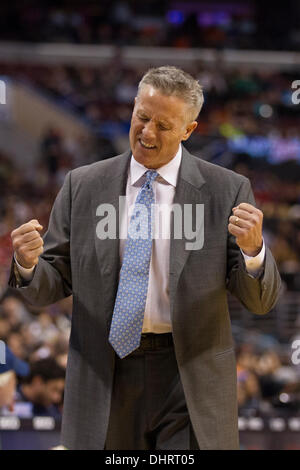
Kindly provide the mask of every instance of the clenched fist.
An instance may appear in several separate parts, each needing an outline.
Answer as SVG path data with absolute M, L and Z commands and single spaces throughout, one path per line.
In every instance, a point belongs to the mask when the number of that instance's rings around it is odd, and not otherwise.
M 43 252 L 43 247 L 44 243 L 42 238 L 39 232 L 44 228 L 39 223 L 36 219 L 33 219 L 12 231 L 11 235 L 13 247 L 15 253 L 16 259 L 21 266 L 28 269 L 34 267 L 38 262 L 38 258 Z
M 254 256 L 258 255 L 263 245 L 262 229 L 263 219 L 263 212 L 252 205 L 248 203 L 240 203 L 238 206 L 232 209 L 233 214 L 229 219 L 228 231 L 236 237 L 236 243 L 245 254 L 249 256 Z

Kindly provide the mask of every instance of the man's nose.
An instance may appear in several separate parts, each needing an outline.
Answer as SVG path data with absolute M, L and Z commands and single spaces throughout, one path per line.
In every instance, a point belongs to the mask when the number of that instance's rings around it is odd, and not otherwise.
M 155 139 L 155 127 L 153 123 L 149 122 L 147 122 L 144 126 L 142 133 L 143 137 L 148 140 L 151 141 Z

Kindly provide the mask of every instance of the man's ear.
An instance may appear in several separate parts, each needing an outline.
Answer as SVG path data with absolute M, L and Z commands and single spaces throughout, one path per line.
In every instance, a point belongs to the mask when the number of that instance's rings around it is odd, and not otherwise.
M 182 140 L 185 141 L 187 140 L 195 129 L 197 127 L 198 123 L 197 121 L 194 121 L 190 123 L 186 128 L 185 134 L 183 135 Z

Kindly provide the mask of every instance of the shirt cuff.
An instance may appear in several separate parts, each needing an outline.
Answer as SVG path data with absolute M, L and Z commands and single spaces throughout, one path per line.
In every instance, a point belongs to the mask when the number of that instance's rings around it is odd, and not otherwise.
M 33 272 L 35 267 L 29 268 L 25 268 L 20 265 L 16 259 L 15 253 L 14 255 L 14 260 L 20 275 L 26 281 L 31 281 L 33 277 Z
M 259 254 L 253 257 L 247 255 L 241 250 L 243 256 L 245 261 L 246 269 L 248 273 L 249 274 L 254 277 L 258 277 L 260 274 L 264 266 L 265 252 L 265 244 L 263 239 L 263 245 Z

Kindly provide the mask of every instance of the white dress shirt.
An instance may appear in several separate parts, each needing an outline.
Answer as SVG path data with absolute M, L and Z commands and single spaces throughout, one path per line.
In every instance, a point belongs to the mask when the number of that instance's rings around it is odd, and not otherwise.
M 152 247 L 152 254 L 150 264 L 149 280 L 144 319 L 142 331 L 146 333 L 150 332 L 155 333 L 165 333 L 171 331 L 169 292 L 169 265 L 170 239 L 168 236 L 170 229 L 170 216 L 164 216 L 160 218 L 160 233 L 165 235 L 157 239 L 153 238 Z M 165 205 L 169 207 L 173 204 L 178 175 L 182 154 L 182 147 L 180 146 L 178 151 L 174 158 L 167 164 L 156 170 L 159 175 L 153 183 L 153 188 L 156 206 Z M 148 169 L 136 161 L 132 155 L 129 170 L 126 192 L 126 202 L 128 206 L 128 213 L 125 211 L 121 225 L 120 256 L 122 262 L 124 251 L 126 234 L 127 232 L 124 218 L 127 217 L 127 223 L 129 224 L 130 217 L 136 198 L 145 179 L 145 173 Z
M 148 289 L 146 301 L 144 320 L 142 329 L 143 333 L 162 333 L 171 332 L 170 304 L 169 295 L 169 269 L 170 237 L 166 236 L 170 231 L 170 212 L 168 211 L 159 219 L 160 227 L 160 237 L 156 234 L 153 240 L 150 267 Z M 177 155 L 167 164 L 156 170 L 159 175 L 153 183 L 153 188 L 156 206 L 163 204 L 170 208 L 173 202 L 182 155 L 182 148 L 180 144 Z M 126 191 L 126 202 L 127 210 L 124 211 L 120 227 L 120 255 L 121 261 L 123 260 L 124 250 L 131 213 L 133 209 L 135 201 L 140 189 L 145 180 L 145 172 L 149 169 L 137 162 L 132 155 L 129 170 Z M 263 266 L 265 254 L 265 247 L 264 243 L 261 252 L 255 257 L 249 257 L 242 252 L 248 273 L 254 277 L 259 274 L 261 266 Z M 26 280 L 31 280 L 33 269 L 25 269 L 16 262 L 21 276 Z

